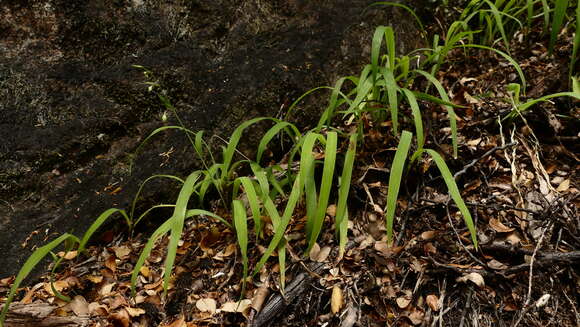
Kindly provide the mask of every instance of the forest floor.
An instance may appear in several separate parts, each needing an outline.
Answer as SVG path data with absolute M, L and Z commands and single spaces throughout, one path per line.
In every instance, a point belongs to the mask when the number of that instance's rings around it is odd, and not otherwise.
M 299 207 L 288 229 L 286 285 L 284 295 L 280 295 L 279 266 L 270 260 L 258 276 L 250 277 L 240 303 L 242 268 L 234 231 L 201 218 L 187 222 L 179 245 L 175 268 L 167 296 L 163 297 L 162 276 L 168 236 L 160 239 L 140 271 L 135 298 L 131 296 L 130 278 L 135 263 L 150 234 L 129 235 L 105 233 L 106 243 L 89 247 L 87 257 L 70 252 L 54 277 L 54 288 L 73 299 L 70 303 L 56 297 L 48 273 L 37 284 L 22 288 L 8 318 L 12 323 L 44 320 L 56 325 L 193 327 L 207 326 L 580 326 L 580 216 L 578 120 L 580 116 L 579 102 L 569 98 L 559 98 L 535 106 L 522 117 L 502 126 L 498 121 L 513 109 L 506 86 L 518 79 L 516 73 L 502 58 L 491 52 L 454 51 L 440 70 L 438 78 L 448 91 L 453 102 L 466 107 L 458 110 L 459 158 L 451 157 L 449 124 L 446 111 L 433 103 L 422 103 L 428 145 L 443 155 L 455 177 L 478 228 L 479 249 L 475 249 L 456 207 L 452 203 L 433 161 L 423 158 L 407 176 L 401 191 L 394 247 L 387 246 L 384 213 L 390 167 L 397 143 L 389 122 L 376 125 L 369 119 L 365 124 L 365 141 L 358 151 L 352 180 L 347 251 L 339 258 L 333 230 L 324 229 L 313 251 L 305 259 L 300 252 L 305 246 L 301 233 L 305 223 L 304 208 Z M 552 56 L 547 55 L 545 38 L 537 31 L 515 36 L 511 46 L 512 55 L 524 70 L 529 86 L 526 97 L 535 98 L 569 89 L 568 72 L 572 33 L 562 34 Z M 260 245 L 249 244 L 251 265 L 265 249 Z M 0 279 L 0 296 L 7 295 L 14 278 Z M 232 215 L 216 201 L 212 211 L 227 219 Z M 328 222 L 333 217 L 335 208 L 331 206 L 327 209 Z M 338 128 L 346 131 L 353 127 L 344 122 Z

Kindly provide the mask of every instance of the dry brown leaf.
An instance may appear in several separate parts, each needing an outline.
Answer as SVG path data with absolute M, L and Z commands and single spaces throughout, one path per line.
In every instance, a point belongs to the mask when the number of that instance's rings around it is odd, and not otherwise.
M 126 310 L 121 309 L 115 313 L 109 316 L 109 320 L 112 321 L 114 326 L 116 326 L 129 327 L 130 323 L 130 319 L 129 315 Z
M 266 298 L 269 294 L 269 290 L 268 283 L 263 283 L 256 291 L 252 300 L 252 307 L 255 311 L 259 313 L 264 303 Z
M 570 179 L 565 179 L 567 180 L 562 181 L 556 189 L 557 192 L 567 192 L 570 187 Z
M 128 246 L 124 245 L 123 246 L 113 247 L 112 248 L 117 258 L 122 259 L 126 257 L 131 253 L 131 249 Z
M 409 295 L 403 295 L 405 296 L 401 296 L 396 299 L 396 302 L 399 307 L 399 308 L 403 309 L 407 307 L 408 307 L 412 300 L 411 296 Z
M 114 286 L 116 286 L 115 285 L 114 281 L 113 283 L 104 284 L 99 290 L 99 293 L 102 297 L 110 295 Z
M 315 261 L 319 262 L 323 262 L 327 261 L 329 255 L 331 251 L 331 247 L 328 246 L 324 246 L 319 252 L 315 260 Z
M 343 305 L 343 296 L 341 288 L 337 285 L 334 285 L 332 290 L 331 301 L 331 310 L 333 314 L 337 314 L 339 312 Z
M 163 325 L 166 327 L 187 327 L 187 325 L 184 317 L 180 316 L 179 318 L 172 322 L 168 325 Z
M 517 232 L 515 232 L 508 234 L 506 237 L 506 241 L 510 243 L 512 245 L 517 245 L 521 242 L 521 238 Z
M 135 317 L 146 313 L 144 309 L 138 308 L 127 307 L 129 306 L 125 307 L 124 308 L 131 317 Z
M 336 205 L 334 204 L 332 204 L 327 207 L 326 214 L 330 216 L 331 217 L 335 217 L 336 213 Z
M 487 264 L 491 269 L 498 270 L 503 270 L 509 268 L 506 265 L 494 259 L 491 259 Z
M 421 240 L 425 241 L 433 239 L 437 234 L 437 231 L 432 230 L 430 231 L 426 231 L 422 233 L 421 232 L 420 238 Z
M 68 305 L 71 310 L 78 316 L 84 316 L 88 315 L 90 311 L 89 309 L 89 305 L 85 298 L 82 296 L 78 295 L 73 298 L 73 299 Z
M 76 250 L 74 251 L 69 251 L 65 253 L 64 251 L 61 251 L 56 254 L 60 257 L 65 259 L 66 260 L 71 260 L 75 258 L 77 256 L 78 252 Z
M 377 251 L 385 257 L 385 258 L 389 258 L 394 256 L 398 254 L 402 251 L 403 247 L 401 246 L 397 247 L 389 246 L 386 242 L 382 241 L 378 241 L 377 243 L 376 241 L 374 247 L 376 251 Z
M 318 243 L 314 243 L 309 254 L 309 256 L 310 260 L 315 261 L 317 261 L 318 256 L 321 250 L 320 245 L 319 247 Z
M 499 233 L 506 233 L 514 231 L 514 228 L 511 228 L 506 226 L 497 219 L 495 218 L 491 218 L 489 222 L 490 227 Z
M 458 277 L 456 281 L 459 282 L 465 282 L 470 281 L 477 285 L 479 287 L 484 287 L 485 285 L 484 279 L 481 274 L 475 272 L 471 272 L 473 273 L 466 274 L 461 277 Z
M 109 269 L 114 273 L 116 272 L 117 265 L 116 264 L 116 260 L 115 256 L 111 255 L 106 259 L 105 264 L 105 266 Z
M 243 313 L 251 307 L 252 302 L 253 301 L 249 299 L 245 299 L 238 302 L 228 302 L 224 303 L 220 309 L 221 311 L 225 312 L 234 313 L 236 312 Z
M 419 325 L 423 322 L 425 314 L 422 310 L 416 309 L 415 309 L 407 316 L 413 325 Z
M 103 276 L 92 275 L 88 275 L 87 277 L 86 275 L 86 279 L 95 284 L 98 284 L 102 282 L 103 278 Z
M 145 277 L 148 278 L 150 275 L 150 268 L 147 266 L 142 266 L 139 270 L 140 274 Z
M 211 298 L 203 298 L 198 300 L 197 299 L 196 306 L 200 311 L 204 312 L 215 313 L 217 309 L 217 304 L 215 300 Z
M 88 310 L 91 316 L 103 316 L 107 315 L 109 310 L 108 309 L 106 305 L 100 304 L 96 302 L 91 302 L 93 303 L 88 304 Z
M 65 280 L 60 280 L 53 283 L 53 285 L 54 289 L 58 292 L 62 292 L 64 289 L 68 289 L 69 287 L 69 283 Z M 46 282 L 45 284 L 44 282 L 44 288 L 46 292 L 53 296 L 55 295 L 52 290 L 51 284 L 50 282 Z
M 437 296 L 433 294 L 427 295 L 426 302 L 431 309 L 431 310 L 436 312 L 439 311 L 439 300 Z

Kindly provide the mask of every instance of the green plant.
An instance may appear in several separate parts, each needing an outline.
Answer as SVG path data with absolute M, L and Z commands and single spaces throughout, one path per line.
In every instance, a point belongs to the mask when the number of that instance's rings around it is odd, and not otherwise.
M 553 98 L 566 96 L 575 98 L 580 100 L 580 87 L 579 82 L 577 78 L 572 78 L 572 82 L 573 88 L 572 92 L 561 92 L 544 96 L 536 99 L 531 99 L 524 103 L 520 102 L 520 91 L 521 87 L 518 83 L 513 83 L 508 85 L 508 90 L 511 95 L 511 100 L 513 108 L 511 112 L 505 116 L 502 120 L 511 120 L 520 115 L 529 109 L 536 104 L 547 101 Z
M 393 225 L 396 208 L 396 204 L 408 153 L 410 146 L 412 137 L 412 133 L 407 131 L 403 131 L 392 165 L 389 180 L 387 199 L 387 206 L 385 212 L 388 244 L 392 244 L 393 240 Z M 477 250 L 478 245 L 475 225 L 469 211 L 462 198 L 456 183 L 450 171 L 441 155 L 435 151 L 430 149 L 422 149 L 415 152 L 410 158 L 418 158 L 425 152 L 432 158 L 439 170 L 448 189 L 449 193 L 462 215 L 471 235 L 472 241 Z M 409 168 L 413 163 L 415 159 L 410 159 L 408 166 Z

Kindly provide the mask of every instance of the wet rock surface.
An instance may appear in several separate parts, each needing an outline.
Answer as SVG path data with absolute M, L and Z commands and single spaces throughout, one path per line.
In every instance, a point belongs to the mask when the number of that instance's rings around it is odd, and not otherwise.
M 160 134 L 139 153 L 133 169 L 129 170 L 130 156 L 149 133 L 164 124 L 175 124 L 175 118 L 170 112 L 167 123 L 160 118 L 167 110 L 144 83 L 151 80 L 132 65 L 140 65 L 149 69 L 188 127 L 224 137 L 240 122 L 256 116 L 280 116 L 297 97 L 313 87 L 332 84 L 339 76 L 357 73 L 370 56 L 370 39 L 377 24 L 392 25 L 397 32 L 399 50 L 404 53 L 418 46 L 420 38 L 411 15 L 395 8 L 379 8 L 363 11 L 372 1 L 269 1 L 257 0 L 239 1 L 223 0 L 209 1 L 97 0 L 88 2 L 59 0 L 45 1 L 3 0 L 0 7 L 0 159 L 0 278 L 16 273 L 33 249 L 64 232 L 81 235 L 100 213 L 111 207 L 127 208 L 141 182 L 152 174 L 167 173 L 184 176 L 198 165 L 187 139 L 177 131 Z M 176 191 L 172 183 L 155 183 L 146 189 L 144 203 L 172 202 Z M 308 126 L 310 117 L 325 106 L 325 94 L 311 97 L 301 109 L 300 122 Z

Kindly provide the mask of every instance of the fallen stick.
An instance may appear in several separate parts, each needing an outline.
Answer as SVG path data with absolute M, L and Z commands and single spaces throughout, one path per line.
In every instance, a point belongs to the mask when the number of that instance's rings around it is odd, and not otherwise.
M 15 303 L 10 305 L 10 307 L 4 323 L 4 327 L 28 327 L 32 326 L 45 327 L 71 327 L 88 326 L 91 320 L 88 316 L 71 316 L 67 317 L 51 316 L 49 315 L 58 307 L 47 303 L 35 303 L 25 304 Z
M 309 288 L 316 278 L 312 275 L 319 274 L 324 268 L 324 263 L 313 263 L 308 265 L 310 270 L 310 271 L 300 273 L 285 289 L 285 295 L 278 294 L 272 295 L 266 304 L 254 319 L 249 323 L 248 327 L 253 327 L 270 326 L 269 322 L 279 314 L 283 312 L 286 307 L 291 304 Z

